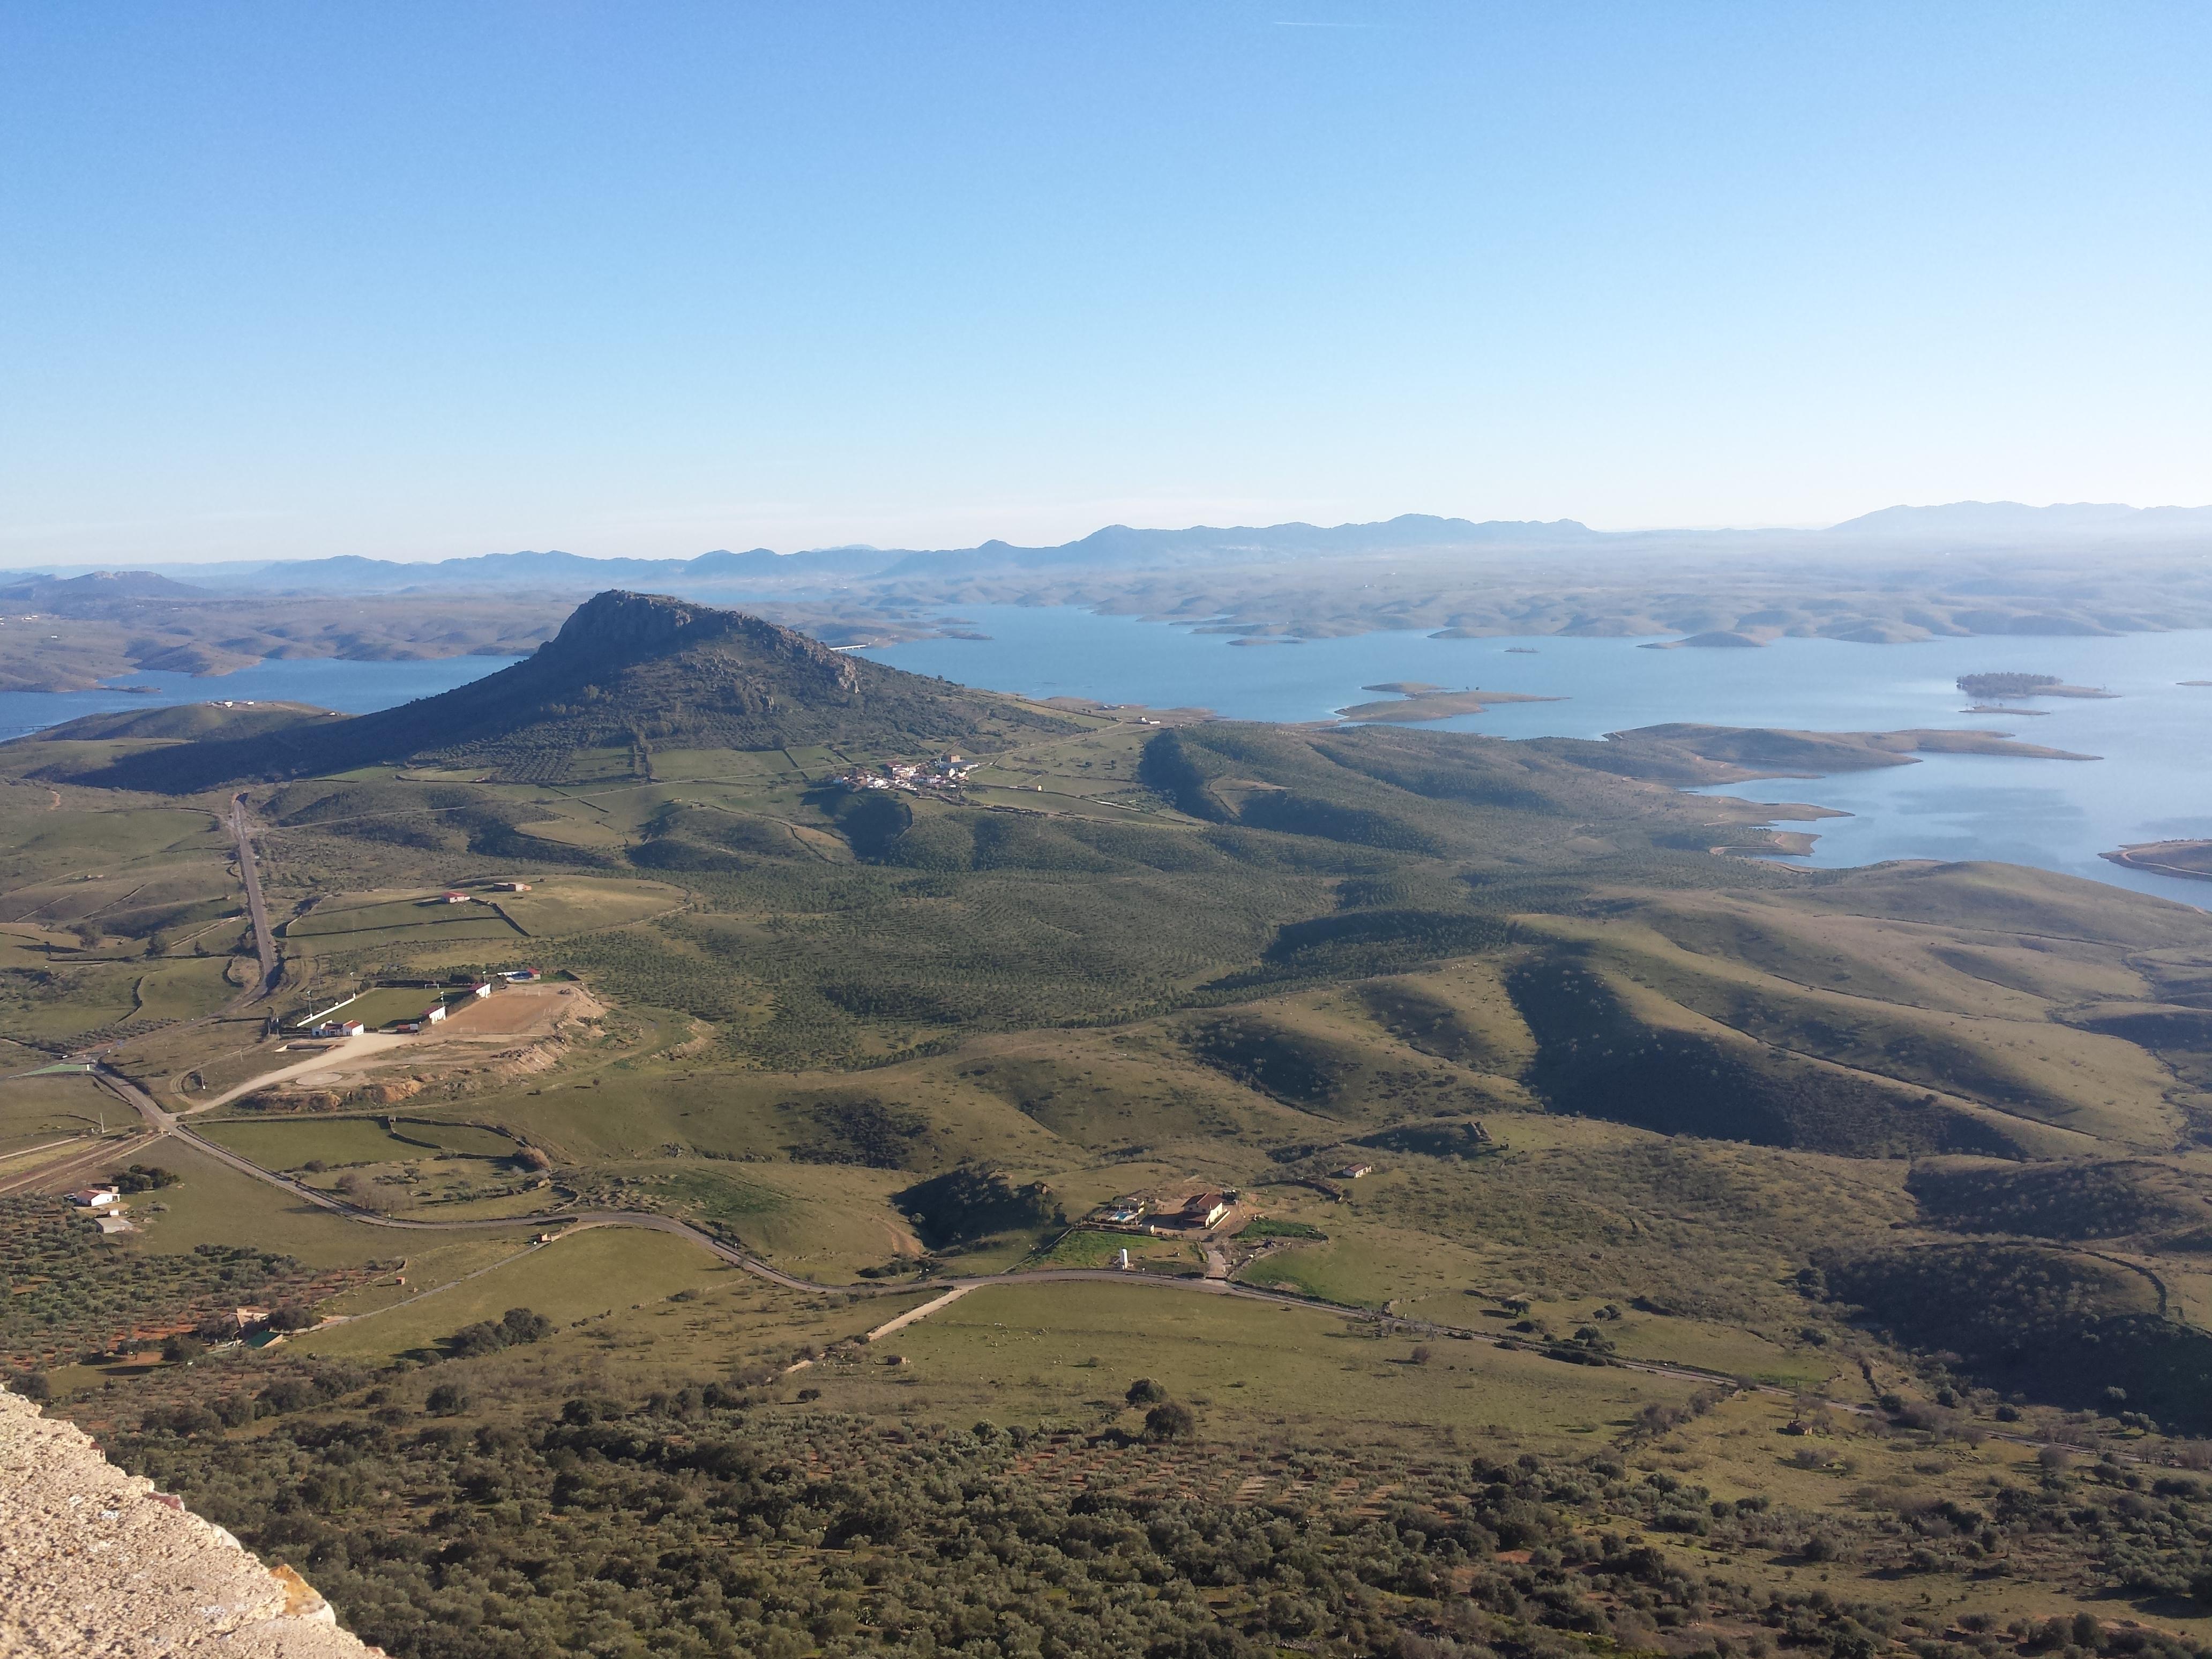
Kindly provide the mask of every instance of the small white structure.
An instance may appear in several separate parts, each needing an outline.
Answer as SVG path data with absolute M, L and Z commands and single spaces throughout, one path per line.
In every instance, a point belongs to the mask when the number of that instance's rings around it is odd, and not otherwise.
M 1182 1211 L 1176 1219 L 1180 1225 L 1211 1228 L 1230 1212 L 1233 1201 L 1228 1194 L 1218 1191 L 1204 1191 L 1195 1195 L 1187 1201 Z
M 330 1021 L 330 1017 L 360 997 L 362 993 L 356 991 L 305 1016 L 301 1022 L 301 1027 L 309 1030 L 311 1034 L 320 1035 L 319 1027 Z
M 471 986 L 471 995 L 477 999 L 488 998 L 492 994 L 493 987 L 489 981 L 480 981 Z
M 99 1209 L 119 1203 L 119 1192 L 114 1188 L 87 1188 L 69 1194 L 70 1200 L 82 1207 Z
M 465 903 L 473 902 L 472 895 L 463 892 L 449 890 L 443 893 L 441 896 L 442 902 L 448 904 Z
M 1127 1248 L 1122 1248 L 1118 1252 L 1117 1267 L 1124 1272 L 1131 1269 L 1131 1259 Z
M 442 1022 L 447 1018 L 447 1008 L 443 1003 L 440 1002 L 425 1010 L 414 1023 L 419 1025 L 427 1025 Z

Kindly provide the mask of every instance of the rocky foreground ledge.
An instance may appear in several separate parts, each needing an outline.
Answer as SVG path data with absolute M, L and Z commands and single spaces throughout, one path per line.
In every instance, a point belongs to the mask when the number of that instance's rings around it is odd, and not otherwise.
M 289 1567 L 268 1568 L 224 1531 L 110 1463 L 92 1440 L 71 1423 L 43 1419 L 27 1399 L 0 1392 L 0 1655 L 143 1656 L 206 1654 L 267 1659 L 356 1659 L 381 1653 L 338 1628 L 329 1605 Z

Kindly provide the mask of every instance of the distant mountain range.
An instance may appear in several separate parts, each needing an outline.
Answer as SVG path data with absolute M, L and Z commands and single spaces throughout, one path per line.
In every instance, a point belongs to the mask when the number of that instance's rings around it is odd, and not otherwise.
M 584 594 L 619 585 L 716 593 L 790 593 L 1015 574 L 1187 569 L 1210 565 L 1283 563 L 1387 553 L 1525 550 L 1533 553 L 1690 542 L 1734 548 L 1858 545 L 1893 552 L 1901 544 L 1998 549 L 2125 541 L 2212 544 L 2212 507 L 1972 502 L 1885 507 L 1823 530 L 1796 529 L 1596 531 L 1577 521 L 1476 521 L 1413 514 L 1367 524 L 1139 529 L 1116 524 L 1063 545 L 1021 547 L 996 538 L 974 547 L 935 550 L 842 546 L 781 554 L 765 548 L 710 551 L 690 559 L 594 558 L 557 550 L 500 553 L 422 562 L 357 556 L 172 567 L 190 575 L 198 591 L 369 594 L 426 590 L 515 591 Z M 151 572 L 99 572 L 68 579 L 24 574 L 1 598 L 87 604 L 100 598 L 186 598 L 197 591 Z
M 2065 503 L 2037 507 L 2011 501 L 1965 501 L 1930 507 L 1896 506 L 1865 514 L 1831 527 L 1832 536 L 1991 540 L 2025 536 L 2039 540 L 2090 533 L 2136 534 L 2193 531 L 2212 532 L 2212 507 L 2136 508 L 2122 504 Z

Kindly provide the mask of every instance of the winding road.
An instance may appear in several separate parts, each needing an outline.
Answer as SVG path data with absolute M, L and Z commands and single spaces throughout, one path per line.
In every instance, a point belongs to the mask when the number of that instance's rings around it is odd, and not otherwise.
M 1178 1277 L 1115 1269 L 1050 1268 L 987 1275 L 930 1278 L 916 1285 L 827 1285 L 789 1274 L 680 1220 L 649 1212 L 619 1211 L 562 1211 L 501 1218 L 431 1221 L 388 1217 L 360 1208 L 263 1168 L 195 1133 L 129 1079 L 95 1066 L 94 1078 L 143 1115 L 149 1133 L 131 1151 L 173 1136 L 229 1167 L 316 1206 L 361 1224 L 404 1231 L 455 1232 L 537 1227 L 565 1232 L 580 1227 L 629 1226 L 683 1237 L 735 1268 L 780 1287 L 805 1293 L 872 1297 L 933 1291 L 933 1297 L 863 1336 L 869 1343 L 896 1332 L 979 1289 L 1042 1283 L 1091 1282 L 1118 1284 L 1224 1297 L 1321 1313 L 1413 1335 L 1473 1341 L 1491 1347 L 1530 1352 L 1528 1345 L 1486 1331 L 1333 1304 L 1213 1278 Z M 1798 1392 L 1676 1362 L 1628 1359 L 1608 1355 L 1601 1362 L 1608 1368 L 1681 1382 L 1710 1384 L 1772 1398 L 1796 1399 Z M 1818 1403 L 1856 1417 L 1883 1417 L 1878 1407 L 1825 1398 Z M 2058 1443 L 2023 1435 L 1984 1431 L 1992 1440 L 2038 1449 Z M 2123 1462 L 2148 1462 L 2134 1453 L 2121 1453 Z
M 867 1297 L 910 1294 L 918 1288 L 939 1292 L 934 1300 L 910 1312 L 916 1319 L 975 1289 L 1042 1283 L 1090 1282 L 1122 1284 L 1225 1297 L 1328 1314 L 1357 1322 L 1382 1324 L 1410 1334 L 1478 1341 L 1492 1346 L 1510 1346 L 1491 1333 L 1332 1304 L 1212 1277 L 1188 1278 L 1107 1268 L 1045 1268 L 997 1274 L 929 1278 L 919 1285 L 827 1285 L 790 1274 L 678 1218 L 649 1212 L 609 1210 L 568 1210 L 514 1217 L 439 1221 L 389 1217 L 360 1207 L 273 1172 L 199 1134 L 126 1077 L 99 1066 L 93 1073 L 96 1080 L 139 1112 L 151 1133 L 134 1152 L 154 1140 L 173 1137 L 228 1167 L 319 1208 L 365 1225 L 414 1232 L 477 1232 L 535 1227 L 566 1230 L 614 1224 L 657 1231 L 686 1239 L 732 1267 L 779 1287 L 806 1293 Z M 1606 1362 L 1617 1368 L 1683 1381 L 1735 1385 L 1733 1378 L 1678 1364 L 1615 1359 Z M 902 1317 L 870 1334 L 870 1340 L 905 1326 L 910 1319 Z

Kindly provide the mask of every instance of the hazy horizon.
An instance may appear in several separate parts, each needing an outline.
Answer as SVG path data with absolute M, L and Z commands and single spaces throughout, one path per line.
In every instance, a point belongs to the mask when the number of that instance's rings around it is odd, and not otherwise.
M 338 556 L 364 557 L 396 564 L 433 564 L 457 559 L 556 555 L 585 559 L 679 561 L 726 552 L 770 551 L 783 556 L 856 550 L 907 551 L 963 550 L 893 541 L 880 543 L 851 542 L 772 548 L 730 544 L 657 554 L 640 554 L 555 547 L 538 549 L 488 546 L 461 553 L 375 552 L 151 559 L 106 564 L 65 559 L 0 564 L 0 572 L 28 574 L 52 568 L 79 570 L 173 568 L 298 562 Z M 1760 525 L 1596 525 L 1569 514 L 1562 520 L 1607 537 L 1649 535 L 1784 535 L 1838 530 L 1856 520 L 1887 512 L 1933 512 L 1958 508 L 2024 509 L 2030 513 L 2105 509 L 2132 514 L 2174 513 L 2207 515 L 2206 532 L 2212 535 L 2212 505 L 2156 504 L 2141 508 L 2128 503 L 1960 501 L 1918 504 L 1898 503 L 1832 524 Z M 1042 547 L 1068 545 L 1108 530 L 1126 529 L 1142 534 L 1170 534 L 1194 530 L 1264 530 L 1299 526 L 1324 530 L 1348 529 L 1410 517 L 1483 524 L 1530 522 L 1477 518 L 1473 514 L 1410 512 L 1376 520 L 1316 525 L 1301 520 L 1279 520 L 1269 525 L 1101 525 L 1056 543 L 1013 544 Z M 1010 540 L 994 535 L 963 546 L 978 547 Z M 2054 524 L 2041 533 L 2063 536 L 2067 531 Z

